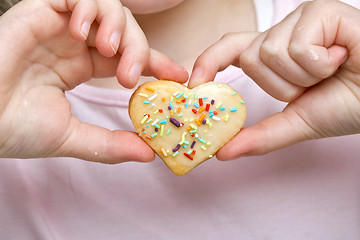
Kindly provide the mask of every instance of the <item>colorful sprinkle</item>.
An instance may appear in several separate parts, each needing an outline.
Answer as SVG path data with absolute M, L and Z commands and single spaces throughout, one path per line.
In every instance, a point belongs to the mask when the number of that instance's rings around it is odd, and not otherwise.
M 166 134 L 169 135 L 171 131 L 169 128 Z
M 231 107 L 230 112 L 236 112 L 237 110 L 237 108 L 232 108 Z
M 157 133 L 153 133 L 151 136 L 151 138 L 153 138 L 157 136 L 159 134 Z
M 148 96 L 149 95 L 142 93 L 137 94 L 142 97 L 143 97 L 147 98 Z
M 224 111 L 226 108 L 222 106 L 218 108 L 220 109 L 218 110 L 220 110 Z
M 184 93 L 184 92 L 181 93 L 176 96 L 176 99 L 178 99 L 185 94 Z
M 163 136 L 164 129 L 164 125 L 161 125 L 160 132 L 160 136 Z
M 196 141 L 194 140 L 191 145 L 191 147 L 192 149 L 195 145 Z
M 171 156 L 176 157 L 177 156 L 179 152 L 178 151 L 176 152 Z
M 180 144 L 176 144 L 178 145 L 173 149 L 171 150 L 174 152 L 178 151 L 180 149 L 181 145 Z
M 147 90 L 153 92 L 155 92 L 155 89 L 152 88 L 147 86 L 147 87 L 144 88 Z
M 193 157 L 188 154 L 189 153 L 185 153 L 183 154 L 191 160 L 193 160 Z
M 144 104 L 150 104 L 150 101 L 144 101 Z
M 166 151 L 163 147 L 161 150 L 161 151 L 164 157 L 168 156 L 167 155 Z
M 201 98 L 197 99 L 199 100 L 199 105 L 202 106 L 203 106 L 203 99 Z
M 170 118 L 170 122 L 176 126 L 176 127 L 180 127 L 180 123 L 175 119 L 171 117 Z
M 141 121 L 141 124 L 145 123 L 145 122 L 148 118 L 148 114 L 147 113 Z
M 151 101 L 155 99 L 158 95 L 159 94 L 155 94 L 148 99 L 150 101 Z

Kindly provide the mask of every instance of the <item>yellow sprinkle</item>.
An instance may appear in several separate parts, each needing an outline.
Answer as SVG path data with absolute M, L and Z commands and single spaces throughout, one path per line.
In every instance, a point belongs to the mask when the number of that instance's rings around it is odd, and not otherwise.
M 197 128 L 194 124 L 190 124 L 191 128 L 196 130 Z
M 219 107 L 221 107 L 222 103 L 221 101 L 216 107 L 217 110 Z
M 143 97 L 147 98 L 148 96 L 149 95 L 142 93 L 137 94 L 142 97 Z
M 229 115 L 227 115 L 224 117 L 224 121 L 227 122 L 229 119 Z
M 205 146 L 201 146 L 201 149 L 205 151 L 206 149 L 206 147 Z
M 184 143 L 185 141 L 185 137 L 187 133 L 185 132 L 183 132 L 182 135 L 182 139 L 180 143 L 179 142 L 180 145 Z
M 164 129 L 164 125 L 161 125 L 160 130 L 160 136 L 163 136 Z
M 211 142 L 209 142 L 205 143 L 209 146 L 211 145 Z
M 148 114 L 146 114 L 142 120 L 141 123 L 142 124 L 147 120 L 148 116 Z
M 159 110 L 157 109 L 158 110 L 154 111 L 154 114 L 157 114 Z
M 219 84 L 218 87 L 221 88 L 222 86 L 222 84 Z

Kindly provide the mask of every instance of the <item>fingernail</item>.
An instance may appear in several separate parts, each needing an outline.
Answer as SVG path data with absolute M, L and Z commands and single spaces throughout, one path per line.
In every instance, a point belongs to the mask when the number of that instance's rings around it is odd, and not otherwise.
M 142 65 L 140 63 L 136 63 L 130 68 L 129 72 L 129 76 L 131 83 L 132 81 L 133 86 L 135 86 L 142 72 Z
M 85 21 L 82 25 L 80 31 L 80 33 L 84 39 L 85 40 L 87 40 L 88 35 L 90 30 L 91 24 L 91 22 L 87 21 Z
M 202 68 L 200 67 L 198 67 L 194 69 L 191 75 L 191 78 L 189 84 L 192 87 L 194 87 L 198 85 L 198 83 L 200 83 L 202 78 L 203 72 Z
M 113 32 L 110 38 L 109 43 L 115 55 L 116 54 L 117 54 L 118 49 L 120 42 L 121 36 L 120 32 L 116 31 L 114 32 Z

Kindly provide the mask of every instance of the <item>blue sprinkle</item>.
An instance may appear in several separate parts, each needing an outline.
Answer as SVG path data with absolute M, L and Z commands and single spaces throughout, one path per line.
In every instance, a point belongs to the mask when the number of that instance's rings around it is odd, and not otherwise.
M 150 104 L 150 101 L 144 101 L 144 104 Z
M 197 108 L 199 108 L 199 104 L 197 103 L 192 104 Z
M 164 124 L 168 121 L 164 120 L 162 120 L 158 122 L 160 123 L 158 124 Z
M 232 108 L 231 107 L 230 112 L 236 112 L 237 110 L 237 108 Z
M 219 109 L 223 111 L 225 110 L 225 107 L 221 106 Z

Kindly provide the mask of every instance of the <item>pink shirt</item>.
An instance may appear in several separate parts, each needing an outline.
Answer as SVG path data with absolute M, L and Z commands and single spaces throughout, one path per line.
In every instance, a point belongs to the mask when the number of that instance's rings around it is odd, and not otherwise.
M 159 158 L 150 164 L 126 163 L 115 165 L 107 165 L 66 158 L 26 160 L 2 159 L 0 163 L 0 239 L 76 239 L 127 239 L 167 240 L 186 239 L 213 239 L 330 240 L 351 240 L 360 239 L 360 172 L 359 149 L 360 135 L 304 142 L 263 156 L 243 158 L 234 161 L 220 162 L 213 158 L 182 177 L 174 176 Z M 126 111 L 132 90 L 113 90 L 97 88 L 83 84 L 67 94 L 72 106 L 72 111 L 80 120 L 113 129 L 134 130 Z M 231 67 L 217 75 L 216 81 L 229 83 L 246 98 L 248 112 L 247 125 L 251 125 L 274 113 L 282 110 L 285 105 L 271 98 L 237 68 Z M 262 24 L 271 25 L 279 21 L 302 1 L 273 1 L 257 0 L 257 11 L 262 11 L 269 5 L 274 10 L 265 16 L 273 20 L 260 19 Z M 351 1 L 359 7 L 358 1 Z

